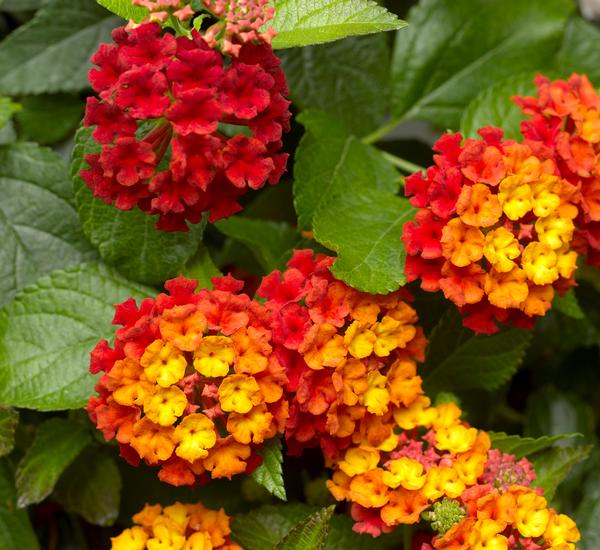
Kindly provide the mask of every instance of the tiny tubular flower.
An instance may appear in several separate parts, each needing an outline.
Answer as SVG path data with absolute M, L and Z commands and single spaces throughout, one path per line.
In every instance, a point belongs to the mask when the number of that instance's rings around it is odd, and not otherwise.
M 543 535 L 544 540 L 553 546 L 564 544 L 575 543 L 579 541 L 581 537 L 576 525 L 574 521 L 568 516 L 551 511 L 547 527 Z
M 176 428 L 173 436 L 173 440 L 177 445 L 175 452 L 178 456 L 186 460 L 191 463 L 199 459 L 208 456 L 208 450 L 212 448 L 216 444 L 217 438 L 215 426 L 211 419 L 201 413 L 197 413 L 186 416 Z
M 187 366 L 187 362 L 182 352 L 172 344 L 163 340 L 159 339 L 151 343 L 146 349 L 140 360 L 141 365 L 143 366 L 145 375 L 151 382 L 155 382 L 163 388 L 167 388 L 180 381 L 183 377 Z
M 315 370 L 319 370 L 327 367 L 331 367 L 335 368 L 343 365 L 346 360 L 347 349 L 344 343 L 344 339 L 341 335 L 337 334 L 337 330 L 332 324 L 324 323 L 317 327 L 316 334 L 313 341 L 309 345 L 307 349 L 301 348 L 304 353 L 304 358 L 309 367 Z
M 470 547 L 474 550 L 508 550 L 508 539 L 504 536 L 500 534 L 504 529 L 504 524 L 500 522 L 490 519 L 483 519 L 476 522 L 469 537 L 469 541 Z
M 532 189 L 528 182 L 524 180 L 523 176 L 517 175 L 513 175 L 506 178 L 500 183 L 498 197 L 504 212 L 509 219 L 514 221 L 518 220 L 530 212 L 533 206 L 532 199 Z
M 517 509 L 515 512 L 515 525 L 523 537 L 538 537 L 544 534 L 550 519 L 550 513 L 546 506 L 546 499 L 538 495 L 534 492 L 527 492 L 517 497 Z
M 406 457 L 390 460 L 386 465 L 386 469 L 383 475 L 383 480 L 390 489 L 395 489 L 401 486 L 405 489 L 414 491 L 422 488 L 426 480 L 423 465 L 416 460 Z
M 527 283 L 527 271 L 515 266 L 510 272 L 502 273 L 497 273 L 493 271 L 487 274 L 484 288 L 490 303 L 495 306 L 503 309 L 514 308 L 518 308 L 527 299 L 529 292 L 529 287 Z
M 465 489 L 465 484 L 460 478 L 457 472 L 453 468 L 444 466 L 433 466 L 427 471 L 425 484 L 421 490 L 424 496 L 430 501 L 439 499 L 445 495 L 450 498 L 457 498 Z
M 453 264 L 458 267 L 464 267 L 481 259 L 483 255 L 483 249 L 485 242 L 485 238 L 482 232 L 478 228 L 465 225 L 460 219 L 454 218 L 447 223 L 442 232 L 441 240 L 443 255 Z
M 522 256 L 522 263 L 524 272 L 531 281 L 537 285 L 542 285 L 551 284 L 559 278 L 558 267 L 557 268 L 558 258 L 556 253 L 551 247 L 544 243 L 540 242 L 531 242 L 524 250 Z
M 232 411 L 241 414 L 247 414 L 253 407 L 262 401 L 260 388 L 254 377 L 242 374 L 234 374 L 224 379 L 221 383 L 218 389 L 218 396 L 221 407 L 224 411 Z
M 183 413 L 188 403 L 187 397 L 183 391 L 177 387 L 172 386 L 168 388 L 160 388 L 153 394 L 144 401 L 144 412 L 151 421 L 162 426 L 172 426 Z
M 569 218 L 551 215 L 547 217 L 538 219 L 535 225 L 535 229 L 538 235 L 538 238 L 541 243 L 545 244 L 553 250 L 558 250 L 571 242 L 575 228 L 573 221 Z
M 268 437 L 272 436 L 274 431 L 273 416 L 267 409 L 266 404 L 261 404 L 253 407 L 247 414 L 241 414 L 234 412 L 229 415 L 227 422 L 227 429 L 233 436 L 236 441 L 245 444 L 260 444 Z
M 393 414 L 396 424 L 401 428 L 405 430 L 413 429 L 418 426 L 423 426 L 428 427 L 433 424 L 437 416 L 437 411 L 434 407 L 430 407 L 431 403 L 429 398 L 424 396 L 420 396 L 408 407 L 399 408 L 394 410 Z
M 367 357 L 373 353 L 375 344 L 377 343 L 377 335 L 373 332 L 369 326 L 355 320 L 347 329 L 344 335 L 344 343 L 347 347 L 349 352 L 354 358 L 363 359 Z
M 463 453 L 470 450 L 473 446 L 477 438 L 477 429 L 473 428 L 468 428 L 460 424 L 455 424 L 446 428 L 436 430 L 436 440 L 435 445 L 437 449 L 449 451 L 454 454 Z
M 508 272 L 517 266 L 513 260 L 519 257 L 521 253 L 518 240 L 515 238 L 514 234 L 503 227 L 499 227 L 487 233 L 485 238 L 484 255 L 497 272 L 503 273 Z
M 204 376 L 212 378 L 225 376 L 229 373 L 230 367 L 233 363 L 235 356 L 235 350 L 231 338 L 224 336 L 206 336 L 200 342 L 194 353 L 194 359 L 193 364 L 195 369 Z
M 387 378 L 377 371 L 371 371 L 367 377 L 368 386 L 362 397 L 361 401 L 370 413 L 380 416 L 387 412 L 390 399 L 390 395 L 388 389 L 386 388 L 387 382 Z
M 168 310 L 164 311 L 159 323 L 161 334 L 164 339 L 176 346 L 181 350 L 191 352 L 195 351 L 201 341 L 207 325 L 206 317 L 202 311 L 197 311 L 193 305 L 188 304 L 186 305 L 176 306 Z
M 347 450 L 344 456 L 344 459 L 339 462 L 339 466 L 340 470 L 350 477 L 366 473 L 367 472 L 376 468 L 379 462 L 380 454 L 376 449 L 369 449 L 361 447 L 354 447 Z M 385 472 L 383 475 L 385 481 Z
M 502 214 L 502 209 L 497 195 L 493 194 L 488 185 L 477 183 L 471 186 L 464 186 L 457 201 L 456 207 L 456 211 L 462 222 L 470 226 L 477 227 L 487 227 L 495 225 Z
M 366 508 L 379 508 L 385 505 L 389 500 L 390 494 L 388 488 L 383 480 L 383 469 L 377 468 L 353 477 L 349 487 L 349 493 L 353 501 Z

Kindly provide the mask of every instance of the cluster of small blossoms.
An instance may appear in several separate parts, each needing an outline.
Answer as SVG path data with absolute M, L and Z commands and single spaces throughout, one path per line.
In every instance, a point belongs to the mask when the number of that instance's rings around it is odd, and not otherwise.
M 566 81 L 559 80 L 551 82 L 548 78 L 540 75 L 535 80 L 538 90 L 538 97 L 519 97 L 513 98 L 530 119 L 522 124 L 522 132 L 528 144 L 553 159 L 561 176 L 577 187 L 580 194 L 580 211 L 575 223 L 577 229 L 575 241 L 582 254 L 586 254 L 589 263 L 600 267 L 600 96 L 585 75 L 574 74 Z
M 87 169 L 81 171 L 81 176 L 95 196 L 124 210 L 137 206 L 148 213 L 159 215 L 158 228 L 169 231 L 188 229 L 186 222 L 198 223 L 204 212 L 210 211 L 211 222 L 230 215 L 242 209 L 236 200 L 248 190 L 278 183 L 286 167 L 287 154 L 280 153 L 282 133 L 289 130 L 290 116 L 287 85 L 279 60 L 266 43 L 246 42 L 226 65 L 221 53 L 213 49 L 197 31 L 191 31 L 191 38 L 163 33 L 157 23 L 147 23 L 133 29 L 119 28 L 113 31 L 114 44 L 102 44 L 91 60 L 98 67 L 90 70 L 89 80 L 100 98 L 88 97 L 84 125 L 94 127 L 93 138 L 101 147 L 101 152 L 86 155 Z M 229 138 L 223 131 L 223 123 L 241 131 Z
M 375 536 L 392 530 L 400 524 L 414 524 L 420 521 L 422 513 L 443 498 L 457 499 L 469 487 L 475 485 L 484 473 L 490 442 L 489 436 L 460 420 L 461 410 L 454 402 L 432 406 L 429 399 L 421 394 L 411 405 L 396 409 L 387 427 L 386 438 L 378 442 L 368 433 L 363 434 L 362 441 L 354 438 L 354 444 L 335 465 L 332 477 L 327 484 L 334 498 L 351 502 L 351 513 L 356 522 L 353 530 Z
M 503 139 L 502 131 L 490 127 L 479 130 L 481 139 L 464 139 L 460 134 L 445 134 L 435 145 L 435 164 L 422 173 L 416 173 L 406 179 L 406 191 L 411 203 L 419 209 L 414 221 L 405 224 L 402 238 L 407 251 L 406 274 L 409 281 L 420 279 L 422 288 L 427 291 L 442 290 L 445 296 L 459 307 L 465 317 L 464 324 L 477 332 L 489 334 L 498 330 L 497 321 L 530 327 L 535 316 L 543 316 L 550 307 L 555 290 L 562 292 L 574 284 L 573 278 L 577 257 L 573 243 L 575 227 L 574 220 L 579 215 L 577 186 L 565 179 L 557 169 L 553 159 L 538 147 Z
M 142 511 L 133 516 L 134 526 L 125 530 L 120 534 L 112 539 L 111 550 L 159 550 L 163 549 L 182 550 L 241 550 L 241 547 L 230 540 L 230 519 L 221 508 L 217 511 L 208 509 L 201 504 L 186 504 L 177 503 L 163 508 L 159 505 L 146 505 Z
M 171 13 L 175 17 L 181 21 L 186 21 L 194 15 L 194 11 L 186 0 L 131 0 L 132 5 L 146 8 L 150 13 L 147 19 L 151 22 L 165 22 Z
M 160 466 L 159 479 L 174 485 L 190 485 L 207 480 L 251 472 L 260 462 L 257 450 L 263 441 L 283 432 L 287 416 L 287 403 L 282 399 L 286 373 L 272 352 L 268 312 L 261 304 L 239 293 L 244 284 L 230 277 L 213 278 L 214 290 L 203 289 L 195 293 L 197 282 L 182 277 L 166 282 L 167 294 L 143 300 L 139 306 L 131 298 L 116 307 L 114 323 L 123 326 L 116 331 L 114 349 L 105 341 L 99 342 L 91 354 L 91 373 L 103 373 L 96 387 L 98 395 L 90 398 L 87 408 L 90 417 L 107 440 L 117 439 L 123 457 L 135 466 L 142 458 L 147 464 Z
M 320 445 L 328 461 L 335 461 L 354 440 L 368 438 L 375 445 L 388 445 L 392 438 L 390 420 L 395 412 L 413 404 L 421 392 L 421 379 L 416 373 L 416 360 L 423 360 L 425 340 L 421 329 L 416 326 L 417 314 L 406 300 L 408 296 L 399 291 L 385 295 L 372 295 L 355 290 L 335 278 L 330 271 L 334 259 L 305 250 L 295 252 L 283 273 L 276 271 L 264 278 L 258 292 L 272 316 L 271 327 L 276 356 L 285 367 L 288 379 L 285 389 L 289 405 L 289 418 L 286 428 L 287 451 L 296 454 L 308 447 Z

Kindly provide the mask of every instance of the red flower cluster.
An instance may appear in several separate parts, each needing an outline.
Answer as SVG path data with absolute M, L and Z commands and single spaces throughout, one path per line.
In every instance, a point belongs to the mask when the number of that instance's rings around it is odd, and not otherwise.
M 103 373 L 96 387 L 99 396 L 90 398 L 87 408 L 90 417 L 108 440 L 116 438 L 124 458 L 136 466 L 142 458 L 147 464 L 160 466 L 159 479 L 174 485 L 190 485 L 210 478 L 228 477 L 253 470 L 261 461 L 256 451 L 264 440 L 283 432 L 287 416 L 287 404 L 282 398 L 287 375 L 272 352 L 268 311 L 260 303 L 239 292 L 244 284 L 230 277 L 212 279 L 215 289 L 194 292 L 198 283 L 184 278 L 173 279 L 165 284 L 169 293 L 145 299 L 138 308 L 132 298 L 117 306 L 113 323 L 123 326 L 116 331 L 114 349 L 102 340 L 92 352 L 90 372 Z
M 288 155 L 280 153 L 282 133 L 288 131 L 290 115 L 286 81 L 278 59 L 268 45 L 249 42 L 242 45 L 237 56 L 225 66 L 220 52 L 211 49 L 199 33 L 193 30 L 190 38 L 162 34 L 158 24 L 148 23 L 131 30 L 120 28 L 113 31 L 114 44 L 102 44 L 91 60 L 99 67 L 90 71 L 89 79 L 100 100 L 89 97 L 84 122 L 86 126 L 94 126 L 93 138 L 103 146 L 100 153 L 85 156 L 89 167 L 81 172 L 81 176 L 96 196 L 125 210 L 135 207 L 160 216 L 157 227 L 164 230 L 187 230 L 186 220 L 196 224 L 204 213 L 209 210 L 211 222 L 241 210 L 237 200 L 248 189 L 259 189 L 267 183 L 276 184 L 285 170 Z M 232 137 L 226 137 L 220 124 L 236 125 L 241 131 Z
M 600 266 L 600 96 L 585 75 L 574 74 L 566 81 L 559 80 L 551 82 L 547 77 L 539 75 L 535 80 L 538 90 L 538 97 L 518 97 L 512 98 L 531 119 L 522 124 L 522 132 L 528 144 L 553 160 L 561 176 L 577 187 L 580 194 L 579 215 L 575 221 L 577 229 L 575 240 L 580 252 L 587 255 L 588 262 L 595 266 Z
M 416 326 L 417 316 L 406 300 L 407 294 L 400 292 L 385 295 L 372 295 L 355 290 L 335 278 L 329 269 L 335 259 L 304 250 L 295 252 L 283 273 L 276 271 L 265 277 L 258 291 L 259 296 L 267 300 L 265 305 L 272 315 L 271 327 L 278 360 L 285 366 L 288 378 L 285 388 L 289 402 L 289 418 L 286 429 L 288 452 L 298 453 L 304 448 L 320 445 L 329 461 L 335 460 L 355 438 L 369 437 L 379 441 L 390 435 L 389 419 L 396 408 L 412 403 L 422 391 L 420 387 L 421 379 L 417 376 L 415 359 L 423 360 L 425 339 L 420 328 Z

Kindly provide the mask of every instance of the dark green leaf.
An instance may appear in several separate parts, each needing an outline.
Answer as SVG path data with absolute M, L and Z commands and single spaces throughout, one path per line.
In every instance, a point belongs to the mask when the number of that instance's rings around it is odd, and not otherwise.
M 30 504 L 40 502 L 50 494 L 62 473 L 87 445 L 91 442 L 91 438 L 87 430 L 79 424 L 64 418 L 54 418 L 44 422 L 38 426 L 33 442 L 20 462 L 16 471 L 16 483 L 18 498 L 17 502 L 19 507 L 24 507 Z
M 506 329 L 490 336 L 476 335 L 468 328 L 463 327 L 460 314 L 456 311 L 452 310 L 443 317 L 432 333 L 429 344 L 424 369 L 424 384 L 428 393 L 434 394 L 440 391 L 452 391 L 477 388 L 492 390 L 507 382 L 516 371 L 523 359 L 531 338 L 530 331 L 518 329 Z
M 300 237 L 295 229 L 291 228 L 288 223 L 245 218 L 240 216 L 235 216 L 215 223 L 216 228 L 227 236 L 246 245 L 266 272 L 283 267 L 286 259 L 285 254 L 295 247 L 300 241 Z
M 335 506 L 329 506 L 314 513 L 294 526 L 288 533 L 275 547 L 276 550 L 324 550 L 328 533 L 328 525 L 333 513 Z
M 133 6 L 131 0 L 95 0 L 103 7 L 126 20 L 132 20 L 138 23 L 148 16 L 149 12 L 146 8 L 139 6 Z
M 337 40 L 348 36 L 375 33 L 403 28 L 407 24 L 371 0 L 275 0 L 276 14 L 274 20 L 270 23 L 278 33 L 273 42 L 273 48 L 285 48 L 309 45 Z
M 45 0 L 0 0 L 0 9 L 8 11 L 16 11 L 31 10 L 38 9 Z
M 264 443 L 259 452 L 263 459 L 263 463 L 253 472 L 252 476 L 255 481 L 281 500 L 287 500 L 282 471 L 282 464 L 283 460 L 281 439 L 277 438 L 272 438 Z
M 25 289 L 0 311 L 0 402 L 7 405 L 43 410 L 58 410 L 81 407 L 92 393 L 95 380 L 88 372 L 90 351 L 101 338 L 111 339 L 115 329 L 111 323 L 114 313 L 113 305 L 131 296 L 141 299 L 155 292 L 122 278 L 104 266 L 88 265 L 54 273 L 39 280 L 36 284 Z
M 10 453 L 14 447 L 15 441 L 15 433 L 19 419 L 19 414 L 16 410 L 1 406 L 0 407 L 0 458 Z
M 114 266 L 127 277 L 146 284 L 159 284 L 166 280 L 179 274 L 183 269 L 184 265 L 197 251 L 206 221 L 193 227 L 189 232 L 168 232 L 160 231 L 155 228 L 156 217 L 152 217 L 138 209 L 123 211 L 94 198 L 91 192 L 79 176 L 80 171 L 85 165 L 84 154 L 96 151 L 97 145 L 91 137 L 91 128 L 82 128 L 77 134 L 75 147 L 73 153 L 72 173 L 79 214 L 86 236 L 97 249 L 105 262 Z
M 81 515 L 88 522 L 98 525 L 111 525 L 117 517 L 120 503 L 121 477 L 114 460 L 105 453 L 93 448 L 88 448 L 79 457 L 66 471 L 59 482 L 54 493 L 54 498 L 64 506 L 67 511 Z
M 20 27 L 0 44 L 0 64 L 2 71 L 0 78 L 0 93 L 11 95 L 77 91 L 87 88 L 87 73 L 90 66 L 89 59 L 99 43 L 110 39 L 110 32 L 119 21 L 90 0 L 48 0 L 36 14 L 32 20 Z
M 67 168 L 63 160 L 51 151 L 33 144 L 21 143 L 0 147 L 0 193 L 3 198 L 0 204 L 0 240 L 2 244 L 0 255 L 0 305 L 11 298 L 18 290 L 35 281 L 39 277 L 54 270 L 95 258 L 95 254 L 83 236 L 77 215 L 72 204 L 72 194 Z
M 13 469 L 6 459 L 0 459 L 0 549 L 5 550 L 38 550 L 40 548 L 32 527 L 26 510 L 18 510 L 16 502 L 16 490 L 14 486 L 14 474 Z
M 317 109 L 331 113 L 346 121 L 351 131 L 360 136 L 372 131 L 380 125 L 386 113 L 389 88 L 389 62 L 390 52 L 388 37 L 384 34 L 362 37 L 354 37 L 329 44 L 282 51 L 283 64 L 295 105 L 302 109 Z
M 536 438 L 528 437 L 523 437 L 516 435 L 511 435 L 501 432 L 489 432 L 492 443 L 492 447 L 498 449 L 503 452 L 513 455 L 518 459 L 538 452 L 553 447 L 556 442 L 566 439 L 581 436 L 581 434 L 574 433 L 570 434 L 561 434 L 553 436 L 544 436 Z
M 31 96 L 25 98 L 21 101 L 22 109 L 17 113 L 16 118 L 20 131 L 20 136 L 24 139 L 38 142 L 42 144 L 52 144 L 66 139 L 78 126 L 83 115 L 84 104 L 79 97 L 67 94 L 56 94 L 54 95 Z
M 520 109 L 510 98 L 515 95 L 524 96 L 534 95 L 537 91 L 534 82 L 535 72 L 526 72 L 500 81 L 481 92 L 467 107 L 463 114 L 460 126 L 462 132 L 465 137 L 478 138 L 477 129 L 490 125 L 502 128 L 506 139 L 521 139 L 520 126 L 521 121 L 525 118 Z
M 509 76 L 549 65 L 560 45 L 565 24 L 575 5 L 571 0 L 513 0 L 496 1 L 480 0 L 423 0 L 408 13 L 409 28 L 398 33 L 393 63 L 393 109 L 397 117 L 405 119 L 425 119 L 440 127 L 457 129 L 464 109 L 480 91 Z
M 562 45 L 554 61 L 553 68 L 564 78 L 570 76 L 572 72 L 585 73 L 589 77 L 596 87 L 600 84 L 600 64 L 596 61 L 600 56 L 600 29 L 595 25 L 586 21 L 577 15 L 572 17 L 567 24 Z
M 198 280 L 199 288 L 212 288 L 211 278 L 221 276 L 222 274 L 216 266 L 211 258 L 210 253 L 207 247 L 200 243 L 199 247 L 196 253 L 189 261 L 184 268 L 182 274 L 186 277 Z
M 574 518 L 581 533 L 582 537 L 577 546 L 582 550 L 595 550 L 600 547 L 600 523 L 598 519 L 600 516 L 600 471 L 596 470 L 587 478 L 583 487 L 583 496 Z
M 586 318 L 585 314 L 579 304 L 577 297 L 572 289 L 571 289 L 562 296 L 556 294 L 553 301 L 552 306 L 554 309 L 571 318 L 581 320 Z

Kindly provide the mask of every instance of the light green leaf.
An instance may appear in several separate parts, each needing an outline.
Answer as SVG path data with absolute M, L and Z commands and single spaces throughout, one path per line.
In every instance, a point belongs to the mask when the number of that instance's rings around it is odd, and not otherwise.
M 559 73 L 563 78 L 569 77 L 573 72 L 584 73 L 590 78 L 595 87 L 600 86 L 600 65 L 596 62 L 600 55 L 600 30 L 597 25 L 584 20 L 579 15 L 575 15 L 569 21 L 566 27 L 562 44 L 553 63 L 553 69 Z
M 479 388 L 489 390 L 495 389 L 507 382 L 516 371 L 523 359 L 531 338 L 531 332 L 519 329 L 506 329 L 490 336 L 476 335 L 468 328 L 463 327 L 460 314 L 452 309 L 440 321 L 432 333 L 429 343 L 423 373 L 425 390 L 432 395 L 440 391 L 452 391 Z
M 266 441 L 259 450 L 259 454 L 263 457 L 263 463 L 253 472 L 252 476 L 255 481 L 281 500 L 287 500 L 282 471 L 282 464 L 283 460 L 282 451 L 282 444 L 280 438 L 273 438 Z
M 404 27 L 406 23 L 371 0 L 275 0 L 276 15 L 270 23 L 278 33 L 272 44 L 274 48 L 289 48 L 333 41 L 353 35 L 359 35 L 394 30 Z
M 284 266 L 286 259 L 286 253 L 298 245 L 301 239 L 297 232 L 285 222 L 277 222 L 234 216 L 216 223 L 215 227 L 225 235 L 247 246 L 266 273 Z
M 92 193 L 79 176 L 80 170 L 86 166 L 84 155 L 97 150 L 97 145 L 91 137 L 92 129 L 83 127 L 77 133 L 71 169 L 79 214 L 85 235 L 96 248 L 105 262 L 116 267 L 126 277 L 147 284 L 160 284 L 165 280 L 178 275 L 182 271 L 185 264 L 196 252 L 201 241 L 206 219 L 200 224 L 195 225 L 189 232 L 168 232 L 160 231 L 155 228 L 156 218 L 138 209 L 124 211 L 93 197 Z
M 573 289 L 569 289 L 563 296 L 555 295 L 552 305 L 552 308 L 571 318 L 581 320 L 586 318 L 586 316 L 580 305 L 576 295 Z
M 351 131 L 359 136 L 369 133 L 380 125 L 386 114 L 389 96 L 389 67 L 390 49 L 388 37 L 385 33 L 362 37 L 353 37 L 329 44 L 286 50 L 281 53 L 284 69 L 295 106 L 303 110 L 316 109 L 328 112 L 346 121 Z
M 422 0 L 410 12 L 408 17 L 409 29 L 397 34 L 395 53 L 392 64 L 393 80 L 392 104 L 395 116 L 404 119 L 424 119 L 441 128 L 458 129 L 463 110 L 480 91 L 509 76 L 550 65 L 560 45 L 566 21 L 575 8 L 572 0 L 507 0 L 499 1 L 477 0 Z
M 31 21 L 20 27 L 5 39 L 0 45 L 0 64 L 2 71 L 0 78 L 0 92 L 9 95 L 34 94 L 58 92 L 77 91 L 88 88 L 87 73 L 90 66 L 89 59 L 101 42 L 110 40 L 110 31 L 118 24 L 118 20 L 90 0 L 47 0 Z
M 504 129 L 504 138 L 517 140 L 521 139 L 520 124 L 525 118 L 520 108 L 511 100 L 511 96 L 527 96 L 536 94 L 534 82 L 535 72 L 526 72 L 500 81 L 481 92 L 467 107 L 463 114 L 460 126 L 462 132 L 465 137 L 478 138 L 477 129 L 490 125 Z
M 41 279 L 34 285 L 26 288 L 0 311 L 0 402 L 7 405 L 42 410 L 60 410 L 81 407 L 93 392 L 95 378 L 89 374 L 89 353 L 100 339 L 111 339 L 115 329 L 111 323 L 114 313 L 113 305 L 131 296 L 140 300 L 155 292 L 122 278 L 104 266 L 88 265 L 54 273 Z
M 17 502 L 19 507 L 25 507 L 31 504 L 41 502 L 50 494 L 62 473 L 87 445 L 91 442 L 91 438 L 87 430 L 81 425 L 64 418 L 53 418 L 44 422 L 38 426 L 33 442 L 20 462 L 16 471 Z
M 364 144 L 351 133 L 349 129 L 341 120 L 330 114 L 316 111 L 308 111 L 296 118 L 307 128 L 296 153 L 294 169 L 294 195 L 299 227 L 303 229 L 311 229 L 314 213 L 320 208 L 324 211 L 343 194 L 353 194 L 360 193 L 366 189 L 390 191 L 390 195 L 397 192 L 399 185 L 399 176 L 395 169 L 381 154 L 377 149 Z
M 536 438 L 528 437 L 523 437 L 516 435 L 509 435 L 503 432 L 488 432 L 491 438 L 492 443 L 492 447 L 498 449 L 504 453 L 512 454 L 518 459 L 539 452 L 554 446 L 555 443 L 562 440 L 582 436 L 578 433 L 566 434 L 562 434 L 551 436 L 544 436 Z
M 57 485 L 53 496 L 69 512 L 81 515 L 87 522 L 98 525 L 112 525 L 118 516 L 120 501 L 120 494 L 122 483 L 120 472 L 113 458 L 100 450 L 90 447 L 83 452 L 64 474 Z
M 19 289 L 36 281 L 39 277 L 52 271 L 97 257 L 83 235 L 72 201 L 72 193 L 66 164 L 56 153 L 33 144 L 20 143 L 0 147 L 0 193 L 3 198 L 0 204 L 0 240 L 2 244 L 0 251 L 0 305 L 12 298 Z
M 407 200 L 384 191 L 365 189 L 359 193 L 343 193 L 321 206 L 316 212 L 313 223 L 315 239 L 326 247 L 336 252 L 338 256 L 331 270 L 335 276 L 353 287 L 367 292 L 384 294 L 395 290 L 406 282 L 404 270 L 405 252 L 401 239 L 403 225 L 414 217 L 415 210 Z
M 572 467 L 586 459 L 589 455 L 593 447 L 589 446 L 567 447 L 559 447 L 548 449 L 530 458 L 537 476 L 537 479 L 533 482 L 533 486 L 540 487 L 544 490 L 544 495 L 547 500 L 551 501 L 559 484 L 566 478 Z
M 276 550 L 324 550 L 328 533 L 328 525 L 333 513 L 335 506 L 329 506 L 314 513 L 294 526 L 288 533 L 275 547 Z
M 10 454 L 14 447 L 15 441 L 15 433 L 19 419 L 19 415 L 18 411 L 6 407 L 0 406 L 0 457 Z
M 11 119 L 14 113 L 18 112 L 22 106 L 14 102 L 13 102 L 11 98 L 5 97 L 0 96 L 0 128 L 5 127 Z
M 137 23 L 139 23 L 149 15 L 149 11 L 145 8 L 141 6 L 133 6 L 131 0 L 96 0 L 98 4 L 122 18 L 128 20 L 132 20 Z
M 27 511 L 18 509 L 16 502 L 16 490 L 14 484 L 14 470 L 6 459 L 0 459 L 0 547 L 3 550 L 39 550 L 39 545 L 29 519 Z

